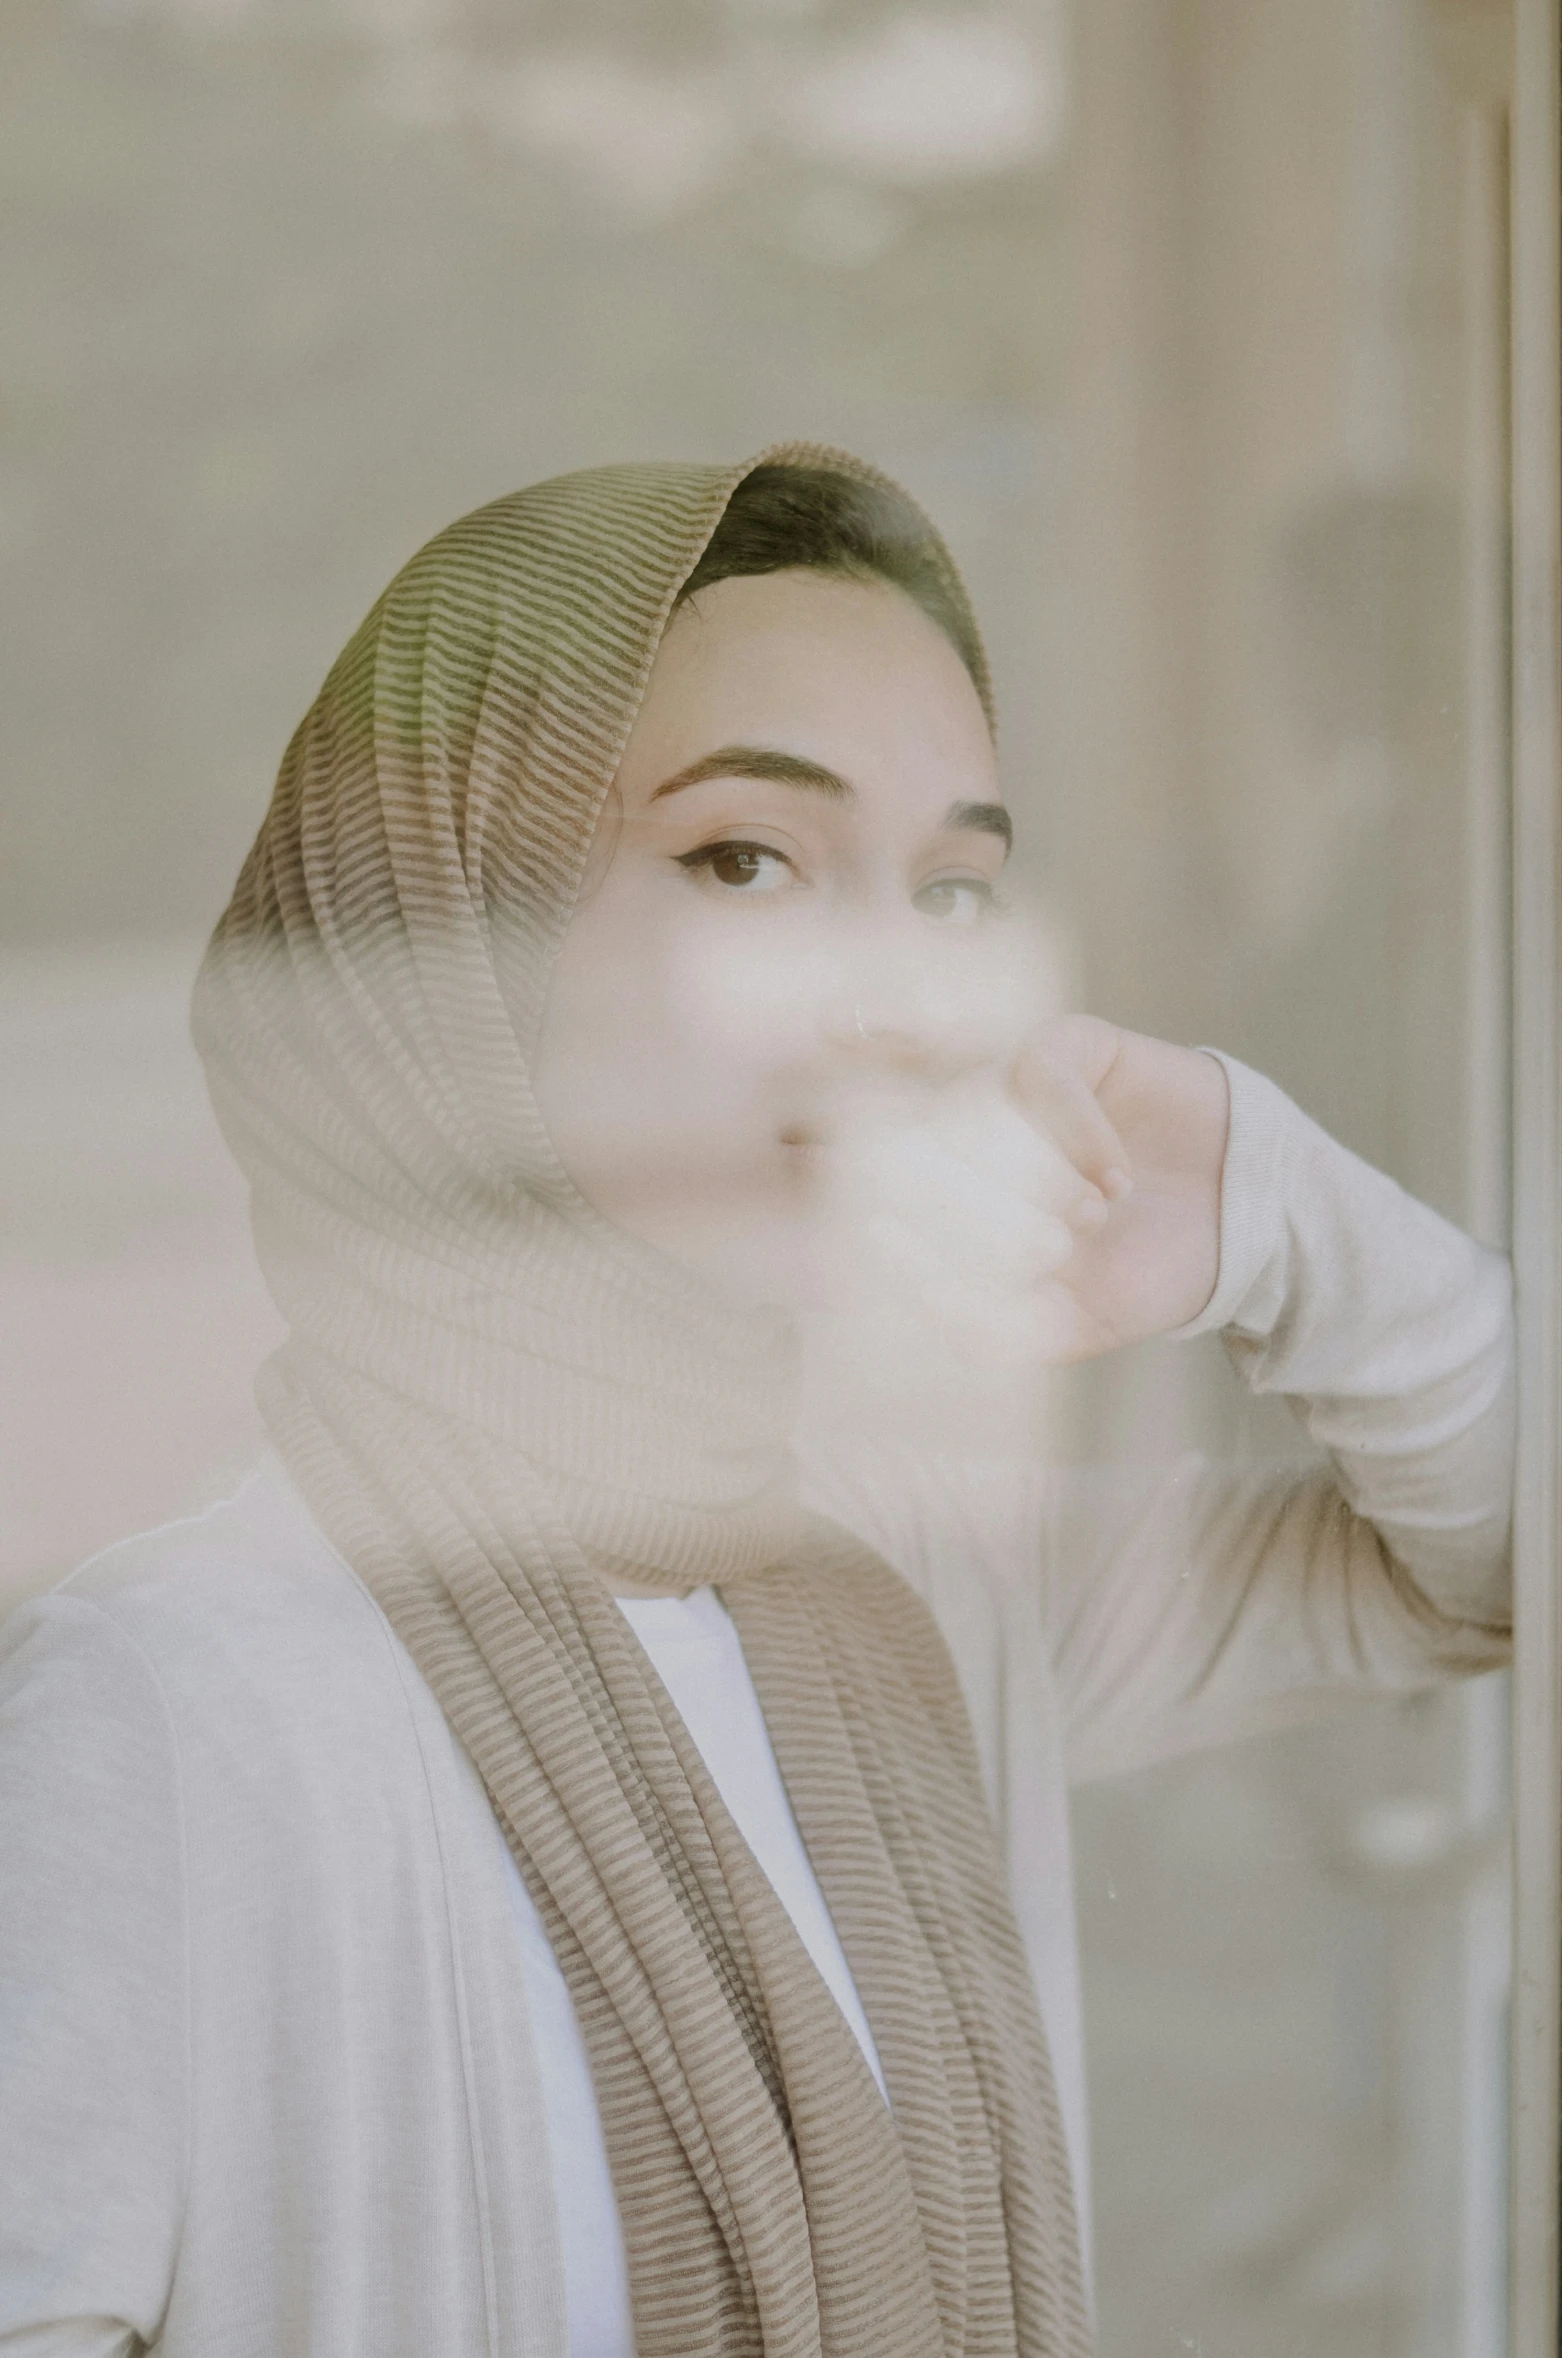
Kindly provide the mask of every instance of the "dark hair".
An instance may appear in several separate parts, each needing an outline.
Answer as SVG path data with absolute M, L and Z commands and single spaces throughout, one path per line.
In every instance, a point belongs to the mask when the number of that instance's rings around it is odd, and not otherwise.
M 971 616 L 951 575 L 949 560 L 925 517 L 909 498 L 889 487 L 822 467 L 770 463 L 755 468 L 738 484 L 704 553 L 680 590 L 675 606 L 718 581 L 800 567 L 854 580 L 882 580 L 904 591 L 953 644 L 985 703 L 989 696 L 985 658 Z

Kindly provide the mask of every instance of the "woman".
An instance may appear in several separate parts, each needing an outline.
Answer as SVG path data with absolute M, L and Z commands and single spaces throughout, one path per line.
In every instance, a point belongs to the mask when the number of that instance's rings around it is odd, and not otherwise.
M 1090 2339 L 1074 2190 L 1084 2135 L 1063 1781 L 1501 1659 L 1508 1440 L 1506 1275 L 1499 1262 L 1348 1155 L 1240 1065 L 1082 1020 L 999 1035 L 983 992 L 1007 839 L 977 627 L 944 546 L 905 494 L 844 454 L 788 445 L 743 468 L 622 467 L 545 483 L 459 522 L 411 561 L 342 655 L 300 732 L 197 989 L 196 1030 L 289 1338 L 259 1386 L 277 1455 L 225 1506 L 111 1551 L 11 1622 L 0 1700 L 7 1882 L 0 2331 L 27 2352 L 716 2354 L 1079 2353 Z M 1192 1461 L 1137 1484 L 835 1443 L 795 1462 L 796 1315 L 830 1285 L 829 1176 L 876 1092 L 936 1109 L 977 1076 L 1056 1143 L 1046 1187 L 1031 1192 L 1027 1287 L 1052 1356 L 1219 1327 L 1254 1387 L 1297 1395 L 1329 1470 L 1242 1481 Z M 959 1235 L 909 1240 L 934 1309 L 971 1290 Z

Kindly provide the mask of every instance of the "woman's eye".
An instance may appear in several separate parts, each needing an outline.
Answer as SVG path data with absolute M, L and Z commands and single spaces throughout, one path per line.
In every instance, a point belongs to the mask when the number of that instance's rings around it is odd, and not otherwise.
M 784 887 L 795 873 L 792 862 L 769 846 L 753 842 L 726 840 L 702 846 L 678 857 L 678 864 L 687 870 L 706 872 L 719 884 L 730 889 L 762 893 Z
M 974 924 L 990 913 L 998 903 L 994 886 L 986 879 L 964 876 L 937 878 L 923 886 L 914 896 L 914 906 L 941 921 L 954 924 Z

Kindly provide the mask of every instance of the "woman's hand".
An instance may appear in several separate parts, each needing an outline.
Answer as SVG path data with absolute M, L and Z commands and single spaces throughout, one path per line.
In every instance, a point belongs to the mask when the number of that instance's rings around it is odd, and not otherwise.
M 1217 1059 L 1079 1014 L 1048 1021 L 1028 1040 L 1010 1075 L 1011 1092 L 1023 1111 L 1099 1192 L 1071 1213 L 1074 1253 L 1046 1281 L 1057 1317 L 1052 1357 L 1075 1361 L 1172 1330 L 1198 1315 L 1213 1293 L 1218 1270 L 1221 1184 L 1229 1111 L 1226 1075 Z

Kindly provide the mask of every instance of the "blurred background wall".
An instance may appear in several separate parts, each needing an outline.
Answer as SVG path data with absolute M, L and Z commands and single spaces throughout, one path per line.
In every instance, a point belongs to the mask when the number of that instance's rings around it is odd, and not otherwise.
M 0 25 L 0 514 L 7 767 L 0 860 L 5 1582 L 20 1595 L 109 1539 L 208 1496 L 257 1443 L 248 1381 L 274 1330 L 184 1030 L 192 968 L 261 813 L 281 748 L 334 653 L 402 558 L 455 513 L 537 476 L 615 456 L 729 457 L 796 435 L 845 443 L 904 478 L 947 529 L 990 634 L 1023 853 L 1087 1004 L 1131 1025 L 1230 1046 L 1420 1193 L 1499 1240 L 1504 1192 L 1504 10 L 1493 0 L 723 0 L 13 0 Z M 1417 1700 L 1079 1795 L 1103 2358 L 1185 2350 L 1223 2358 L 1486 2358 L 1501 2347 L 1503 1932 L 1501 1683 L 1470 1697 Z M 1295 1451 L 1284 1412 L 1255 1416 L 1212 1345 L 1151 1349 L 1081 1376 L 1063 1402 L 1066 1446 L 1094 1457 Z

